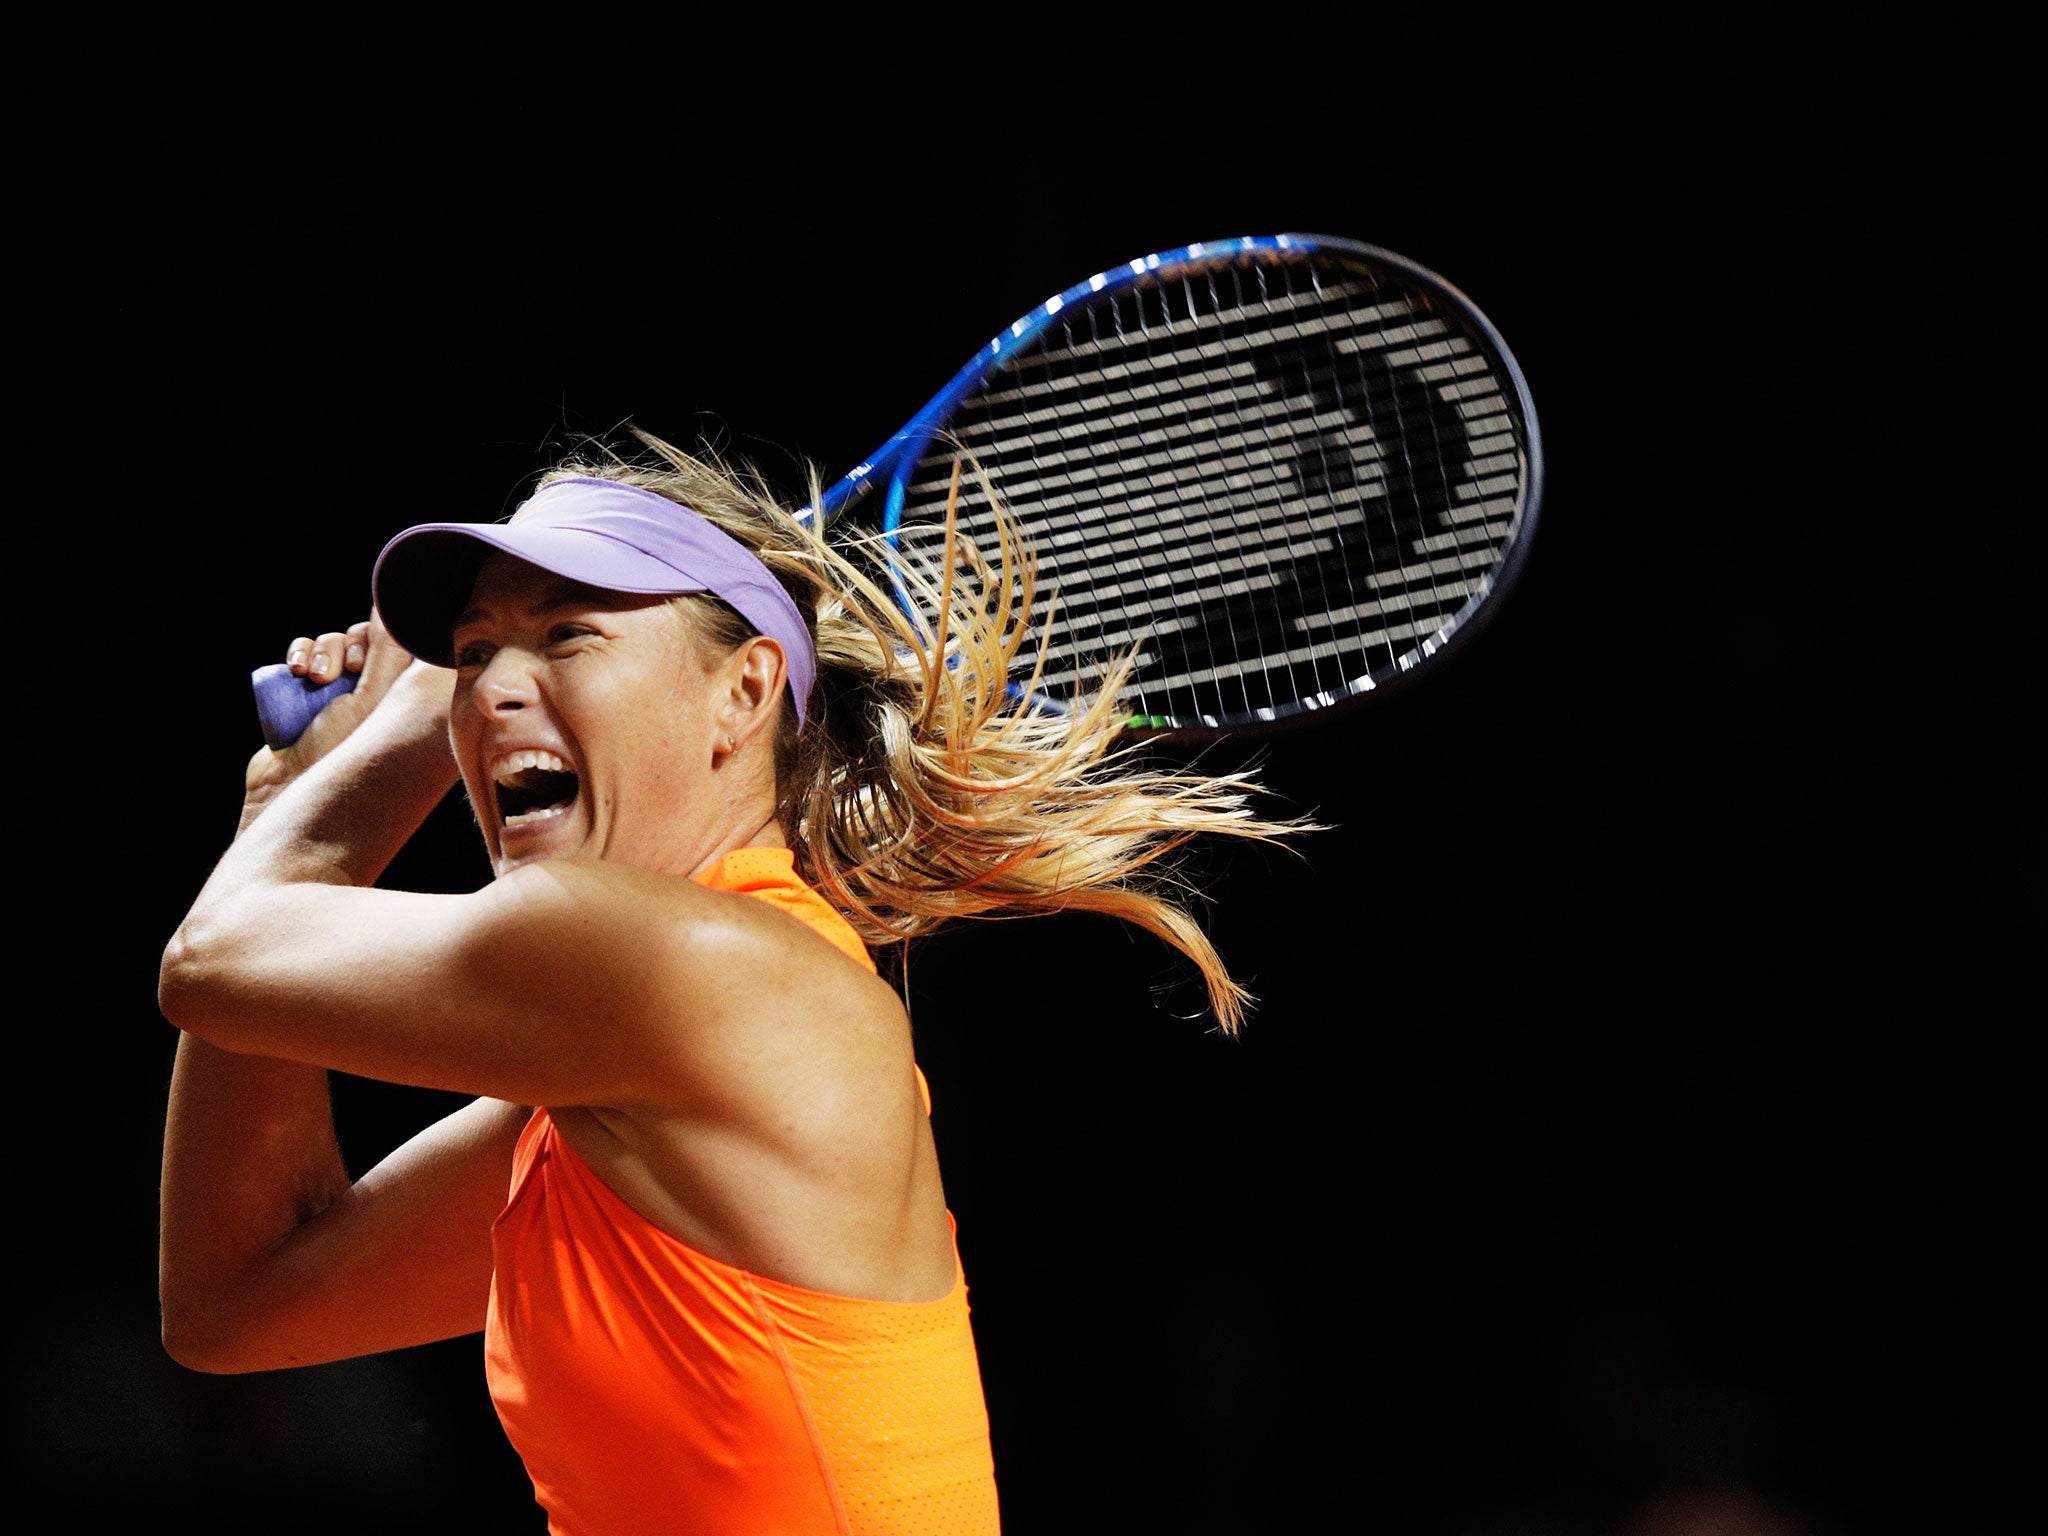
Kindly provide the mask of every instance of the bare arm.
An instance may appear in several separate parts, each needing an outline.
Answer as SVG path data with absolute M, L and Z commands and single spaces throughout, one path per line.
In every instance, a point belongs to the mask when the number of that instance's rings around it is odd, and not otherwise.
M 230 1054 L 188 1036 L 181 1041 L 166 1133 L 160 1278 L 165 1345 L 174 1358 L 197 1370 L 239 1372 L 323 1362 L 450 1337 L 483 1328 L 492 1268 L 489 1228 L 505 1202 L 515 1140 L 531 1111 L 482 1098 L 419 1134 L 351 1186 L 334 1143 L 324 1070 Z
M 186 1033 L 166 1148 L 164 1278 L 167 1338 L 181 1358 L 216 1369 L 256 1369 L 420 1342 L 480 1326 L 489 1273 L 488 1228 L 503 1200 L 521 1112 L 477 1107 L 425 1136 L 351 1189 L 334 1146 L 322 1068 L 478 1095 L 508 1104 L 604 1106 L 739 1128 L 755 1141 L 783 1145 L 790 1089 L 846 1043 L 850 989 L 877 1021 L 901 1015 L 890 993 L 799 923 L 752 900 L 708 891 L 687 880 L 606 863 L 554 862 L 519 867 L 471 896 L 446 896 L 366 889 L 452 779 L 446 736 L 447 689 L 423 666 L 381 677 L 376 646 L 362 686 L 329 710 L 359 703 L 357 721 L 314 761 L 264 787 L 260 813 L 226 853 L 165 954 L 159 994 L 166 1015 Z
M 180 1041 L 167 1121 L 162 1181 L 160 1285 L 165 1343 L 175 1358 L 196 1368 L 228 1372 L 326 1360 L 443 1337 L 481 1327 L 489 1279 L 488 1228 L 506 1193 L 512 1144 L 526 1111 L 505 1105 L 476 1104 L 428 1130 L 351 1188 L 331 1124 L 326 1070 L 301 1063 L 227 1052 L 188 1035 Z M 245 833 L 280 792 L 341 741 L 365 715 L 408 660 L 394 650 L 364 677 L 358 702 L 322 721 L 294 748 L 252 759 L 242 829 Z M 452 766 L 434 773 L 431 755 L 392 811 L 403 830 L 363 872 L 370 880 L 452 780 Z M 349 636 L 325 635 L 323 680 L 342 670 L 344 645 L 367 643 L 367 625 Z
M 733 1061 L 753 1049 L 734 1039 L 737 1022 L 833 1017 L 844 958 L 788 917 L 679 878 L 602 862 L 552 861 L 519 867 L 469 896 L 366 889 L 453 779 L 447 738 L 448 675 L 416 664 L 373 688 L 376 646 L 363 685 L 328 711 L 371 699 L 355 728 L 278 788 L 222 858 L 165 953 L 158 996 L 168 1019 L 220 1050 L 527 1104 L 651 1106 L 702 1113 L 731 1085 Z

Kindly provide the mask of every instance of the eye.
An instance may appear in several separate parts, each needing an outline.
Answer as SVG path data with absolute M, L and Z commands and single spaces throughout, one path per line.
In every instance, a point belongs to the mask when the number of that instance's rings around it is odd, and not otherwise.
M 574 622 L 564 622 L 553 625 L 548 632 L 548 641 L 551 646 L 563 646 L 595 634 L 595 630 L 588 625 Z
M 496 649 L 486 641 L 474 640 L 458 644 L 455 650 L 454 660 L 457 670 L 480 668 L 488 664 Z

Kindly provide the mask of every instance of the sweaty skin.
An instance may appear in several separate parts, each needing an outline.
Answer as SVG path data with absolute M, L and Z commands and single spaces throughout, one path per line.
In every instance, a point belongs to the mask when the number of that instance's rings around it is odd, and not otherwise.
M 514 1146 L 543 1104 L 564 1148 L 654 1234 L 770 1284 L 871 1301 L 926 1305 L 952 1296 L 959 1276 L 903 1008 L 890 989 L 810 923 L 751 896 L 698 881 L 737 850 L 787 847 L 774 815 L 773 722 L 785 699 L 780 645 L 758 637 L 726 656 L 704 656 L 669 605 L 589 591 L 501 554 L 486 564 L 459 630 L 455 673 L 412 663 L 379 628 L 320 637 L 329 671 L 360 636 L 363 679 L 291 748 L 252 759 L 243 826 L 165 953 L 160 997 L 182 1040 L 166 1137 L 162 1278 L 167 1346 L 189 1365 L 230 1372 L 342 1357 L 481 1329 L 493 1274 L 489 1235 L 511 1181 Z M 323 1076 L 327 1069 L 479 1096 L 352 1183 L 334 1145 Z M 371 888 L 460 768 L 499 877 L 475 894 L 448 897 Z M 500 779 L 540 770 L 567 795 L 508 819 L 500 807 Z
M 963 1276 L 930 1300 L 867 1300 L 792 1286 L 714 1259 L 657 1226 L 592 1171 L 565 1134 L 562 1111 L 538 1111 L 519 1141 L 509 1205 L 492 1230 L 496 1265 L 486 1342 L 492 1397 L 556 1530 L 665 1533 L 686 1529 L 893 1536 L 985 1536 L 997 1528 L 995 1485 Z M 794 875 L 787 849 L 735 850 L 696 879 L 768 903 L 802 921 L 865 969 L 871 964 L 850 927 Z

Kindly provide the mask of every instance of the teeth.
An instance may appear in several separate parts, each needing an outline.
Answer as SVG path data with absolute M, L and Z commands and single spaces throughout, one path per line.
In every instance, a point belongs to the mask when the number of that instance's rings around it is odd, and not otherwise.
M 567 805 L 555 805 L 523 812 L 505 819 L 503 825 L 508 828 L 520 826 L 562 814 L 567 809 Z
M 555 772 L 570 772 L 569 765 L 558 755 L 548 751 L 529 749 L 508 754 L 493 766 L 493 778 L 502 782 L 527 769 L 538 769 Z

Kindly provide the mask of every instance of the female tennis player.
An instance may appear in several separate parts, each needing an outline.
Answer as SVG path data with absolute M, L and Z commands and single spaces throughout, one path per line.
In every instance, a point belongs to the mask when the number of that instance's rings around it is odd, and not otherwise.
M 1015 703 L 1004 682 L 1034 623 L 1030 561 L 1008 531 L 990 558 L 958 540 L 937 571 L 910 574 L 929 619 L 908 620 L 871 572 L 779 508 L 762 485 L 647 438 L 652 457 L 570 465 L 548 476 L 508 524 L 424 524 L 393 539 L 375 572 L 376 619 L 293 644 L 293 670 L 322 682 L 353 668 L 361 679 L 290 747 L 251 760 L 241 828 L 165 953 L 160 997 L 181 1038 L 165 1137 L 161 1282 L 166 1346 L 188 1366 L 231 1373 L 326 1361 L 484 1330 L 489 1389 L 556 1533 L 977 1533 L 997 1530 L 995 1481 L 967 1305 L 906 1012 L 867 951 L 959 916 L 1082 908 L 1119 914 L 1162 936 L 1199 966 L 1223 1027 L 1235 1028 L 1243 999 L 1197 925 L 1149 881 L 1159 855 L 1201 831 L 1266 837 L 1286 829 L 1249 813 L 1241 780 L 1148 772 L 1116 745 L 1113 684 L 1063 717 Z M 336 1146 L 325 1070 L 478 1095 L 351 1184 Z M 414 894 L 371 886 L 460 772 L 496 873 L 473 895 Z

